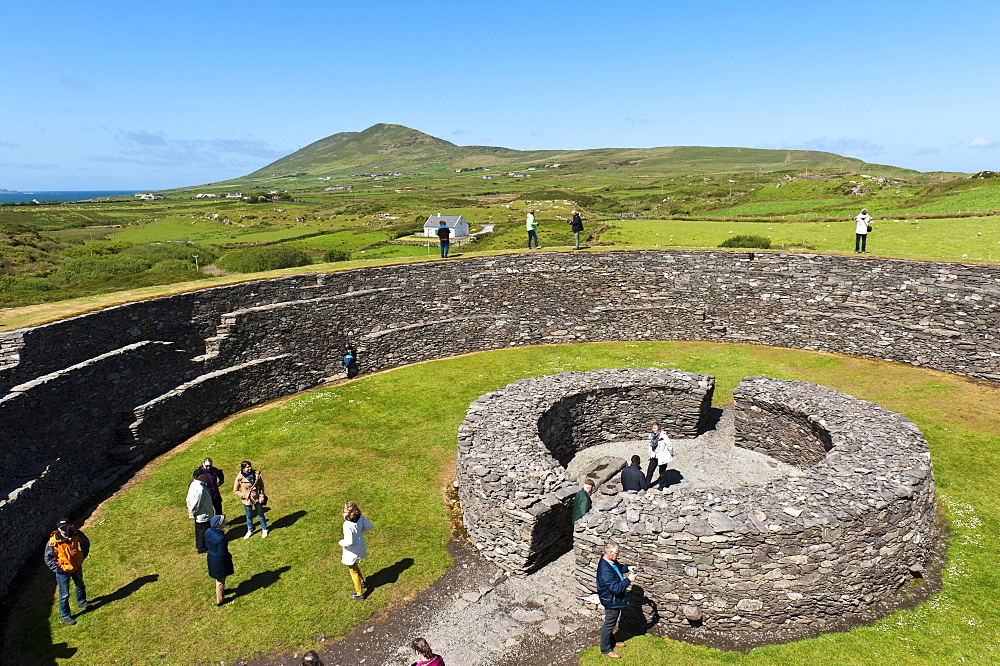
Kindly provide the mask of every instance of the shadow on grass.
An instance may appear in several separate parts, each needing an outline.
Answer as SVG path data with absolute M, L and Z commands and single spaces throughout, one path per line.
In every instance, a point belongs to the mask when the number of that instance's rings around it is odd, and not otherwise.
M 90 601 L 90 607 L 86 612 L 92 612 L 116 601 L 123 600 L 147 584 L 158 581 L 160 575 L 156 574 L 150 574 L 138 578 L 115 591 L 109 594 L 100 596 L 95 598 Z
M 305 516 L 308 512 L 304 510 L 301 510 L 282 516 L 269 524 L 269 531 L 283 529 L 292 526 L 301 518 Z
M 396 583 L 403 572 L 414 564 L 413 558 L 403 558 L 394 564 L 384 568 L 369 576 L 365 579 L 368 584 L 368 593 L 380 587 L 391 584 Z
M 292 569 L 290 565 L 286 565 L 277 569 L 256 573 L 248 579 L 243 581 L 234 589 L 231 597 L 227 599 L 227 603 L 239 598 L 250 594 L 261 589 L 268 587 L 278 581 L 282 574 Z
M 268 531 L 278 530 L 290 527 L 309 512 L 303 510 L 299 510 L 276 519 L 268 523 Z M 232 541 L 242 538 L 247 534 L 247 531 L 244 514 L 230 521 L 232 526 L 227 532 L 227 540 Z M 269 515 L 272 510 L 268 507 L 264 507 L 265 516 Z M 255 533 L 260 533 L 259 523 L 255 529 Z M 254 514 L 255 521 L 259 518 L 256 512 Z M 240 521 L 239 525 L 236 524 L 238 519 Z

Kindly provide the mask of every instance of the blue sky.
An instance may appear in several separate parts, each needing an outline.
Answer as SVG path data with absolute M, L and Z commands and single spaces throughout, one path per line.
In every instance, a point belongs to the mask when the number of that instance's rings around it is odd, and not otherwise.
M 1000 3 L 880 2 L 862 3 L 767 2 L 499 2 L 353 2 L 306 0 L 290 3 L 203 1 L 87 3 L 43 0 L 6 6 L 0 48 L 0 189 L 146 189 L 198 184 L 240 176 L 332 133 L 362 130 L 378 122 L 403 124 L 455 143 L 538 149 L 694 145 L 816 149 L 919 170 L 1000 170 Z

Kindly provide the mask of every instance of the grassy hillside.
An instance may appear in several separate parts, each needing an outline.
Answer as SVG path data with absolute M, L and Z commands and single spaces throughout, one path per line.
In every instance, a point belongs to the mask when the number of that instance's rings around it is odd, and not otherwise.
M 573 151 L 521 151 L 489 146 L 460 146 L 399 125 L 376 125 L 362 132 L 346 132 L 327 137 L 245 177 L 226 182 L 165 192 L 161 200 L 0 206 L 0 222 L 8 232 L 0 234 L 0 307 L 24 305 L 229 274 L 223 268 L 250 264 L 224 260 L 217 266 L 208 259 L 253 247 L 276 248 L 253 253 L 287 266 L 289 248 L 298 251 L 296 261 L 330 262 L 351 259 L 414 259 L 433 254 L 427 240 L 414 234 L 430 214 L 463 215 L 475 231 L 490 230 L 453 248 L 452 255 L 520 249 L 524 246 L 523 220 L 527 209 L 536 209 L 543 245 L 549 249 L 569 246 L 571 237 L 566 221 L 574 208 L 583 212 L 589 247 L 716 247 L 733 233 L 771 237 L 774 249 L 841 252 L 851 251 L 850 219 L 864 206 L 879 220 L 869 250 L 888 256 L 940 260 L 993 261 L 1000 244 L 1000 180 L 994 174 L 924 174 L 821 152 L 708 147 L 610 148 Z M 245 198 L 196 198 L 197 194 L 243 192 Z
M 554 175 L 579 175 L 601 171 L 633 176 L 786 171 L 797 172 L 855 172 L 866 166 L 862 161 L 829 153 L 810 151 L 688 146 L 676 147 L 522 151 L 499 147 L 461 146 L 400 125 L 377 124 L 361 132 L 338 133 L 313 143 L 244 177 L 212 184 L 215 188 L 266 187 L 300 187 L 315 184 L 317 177 L 349 178 L 354 173 L 413 173 L 431 174 L 466 169 L 516 170 L 545 169 L 545 165 L 560 164 Z M 882 175 L 917 175 L 913 171 L 867 164 L 869 169 Z

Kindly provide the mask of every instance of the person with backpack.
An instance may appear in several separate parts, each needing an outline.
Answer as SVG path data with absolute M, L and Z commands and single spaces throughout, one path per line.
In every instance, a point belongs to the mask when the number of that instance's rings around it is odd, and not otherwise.
M 79 610 L 85 610 L 91 606 L 86 599 L 86 587 L 83 579 L 82 564 L 89 554 L 90 544 L 89 539 L 68 520 L 59 520 L 56 530 L 51 533 L 44 550 L 44 562 L 55 573 L 59 592 L 59 607 L 62 623 L 69 626 L 76 625 L 76 620 L 70 615 L 69 598 L 69 586 L 71 580 L 74 584 L 76 589 L 76 602 Z
M 447 258 L 448 256 L 450 245 L 450 237 L 451 231 L 447 223 L 442 219 L 437 230 L 437 234 L 439 238 L 441 258 Z
M 580 250 L 580 235 L 584 228 L 581 216 L 577 210 L 572 210 L 572 217 L 570 221 L 571 229 L 574 235 L 575 249 Z
M 357 373 L 356 361 L 357 363 L 357 349 L 349 342 L 345 342 L 342 352 L 343 356 L 343 367 L 348 378 L 354 377 Z

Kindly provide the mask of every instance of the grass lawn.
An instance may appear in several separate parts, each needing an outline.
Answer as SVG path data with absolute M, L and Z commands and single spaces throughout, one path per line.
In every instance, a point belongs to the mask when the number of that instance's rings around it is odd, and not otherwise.
M 614 222 L 615 228 L 603 233 L 600 240 L 619 246 L 677 248 L 715 248 L 731 235 L 752 234 L 771 238 L 772 246 L 804 247 L 820 252 L 853 253 L 855 237 L 853 219 L 835 223 L 784 221 L 752 222 L 668 220 L 622 220 Z M 938 261 L 978 261 L 995 263 L 1000 260 L 1000 216 L 978 218 L 875 220 L 868 238 L 868 252 L 879 256 Z
M 997 562 L 1000 557 L 1000 494 L 993 474 L 1000 462 L 1000 389 L 933 371 L 893 363 L 774 348 L 712 343 L 660 343 L 640 342 L 506 349 L 410 366 L 304 394 L 267 409 L 243 415 L 152 466 L 148 478 L 102 504 L 86 528 L 94 546 L 87 567 L 88 588 L 99 606 L 70 628 L 59 624 L 50 573 L 39 572 L 41 594 L 15 600 L 22 626 L 21 649 L 40 662 L 53 663 L 68 654 L 81 663 L 231 663 L 235 657 L 296 650 L 342 636 L 353 625 L 429 584 L 450 565 L 444 547 L 449 530 L 443 490 L 452 481 L 456 432 L 471 399 L 518 378 L 606 367 L 671 367 L 717 375 L 716 403 L 725 403 L 742 376 L 758 374 L 819 382 L 904 413 L 921 427 L 930 444 L 940 499 L 952 522 L 952 539 L 942 592 L 916 610 L 900 612 L 872 626 L 739 655 L 647 636 L 628 639 L 623 664 L 881 664 L 994 663 L 1000 659 Z M 208 455 L 230 475 L 245 457 L 264 471 L 270 498 L 270 538 L 244 541 L 238 502 L 230 495 L 224 502 L 232 520 L 231 543 L 236 572 L 227 585 L 238 595 L 230 604 L 216 609 L 203 557 L 194 553 L 191 522 L 183 505 L 190 473 Z M 340 561 L 340 509 L 345 499 L 355 499 L 375 525 L 363 569 L 377 587 L 365 604 L 348 600 L 349 578 Z M 581 655 L 582 664 L 607 663 L 594 647 Z

